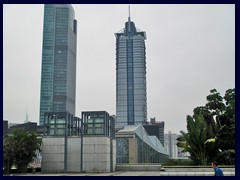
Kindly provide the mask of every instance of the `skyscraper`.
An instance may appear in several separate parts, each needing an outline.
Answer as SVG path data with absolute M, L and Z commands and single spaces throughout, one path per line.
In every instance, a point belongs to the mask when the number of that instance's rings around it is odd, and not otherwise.
M 73 18 L 75 18 L 74 10 L 72 6 L 68 4 L 46 4 L 44 7 L 44 22 L 43 33 L 42 56 L 41 86 L 40 105 L 40 124 L 44 124 L 44 112 L 68 112 L 75 115 L 75 100 L 76 78 L 76 65 L 77 25 L 77 21 Z
M 116 41 L 116 125 L 119 126 L 138 124 L 145 124 L 147 117 L 147 108 L 146 85 L 146 56 L 145 47 L 146 33 L 136 28 L 134 22 L 131 21 L 130 16 L 130 9 L 129 14 L 128 20 L 125 24 L 125 28 L 121 32 L 115 33 Z

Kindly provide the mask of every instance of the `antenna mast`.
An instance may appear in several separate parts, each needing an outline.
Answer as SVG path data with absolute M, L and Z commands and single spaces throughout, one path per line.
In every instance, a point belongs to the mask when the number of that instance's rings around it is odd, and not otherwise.
M 130 17 L 130 4 L 129 6 L 129 19 Z
M 27 108 L 27 104 L 26 106 L 26 114 L 25 123 L 28 123 L 29 122 L 28 117 Z
M 128 24 L 128 32 L 132 31 L 131 30 L 130 25 L 130 4 L 128 7 L 129 11 Z

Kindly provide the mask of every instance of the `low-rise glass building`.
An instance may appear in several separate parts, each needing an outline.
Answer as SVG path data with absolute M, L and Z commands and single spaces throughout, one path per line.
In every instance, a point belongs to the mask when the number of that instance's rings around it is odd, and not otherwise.
M 141 124 L 137 125 L 129 125 L 120 130 L 115 134 L 117 150 L 117 162 L 118 164 L 125 163 L 162 163 L 169 159 L 169 155 L 159 140 L 156 136 L 149 136 L 145 129 L 144 128 Z

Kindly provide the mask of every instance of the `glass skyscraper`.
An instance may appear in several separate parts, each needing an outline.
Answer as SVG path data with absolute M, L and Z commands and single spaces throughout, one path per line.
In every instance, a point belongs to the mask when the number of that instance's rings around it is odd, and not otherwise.
M 139 124 L 145 124 L 147 117 L 147 107 L 146 84 L 146 56 L 145 47 L 146 33 L 136 28 L 134 22 L 132 22 L 129 14 L 128 20 L 125 24 L 125 28 L 121 31 L 115 34 L 116 38 L 116 126 L 121 126 Z
M 40 103 L 40 118 L 39 123 L 42 124 L 44 123 L 44 112 L 68 112 L 75 116 L 76 73 L 76 61 L 77 29 L 77 21 L 73 18 L 75 18 L 74 10 L 72 6 L 68 4 L 46 4 L 44 7 L 44 22 L 43 33 L 42 56 L 41 86 Z

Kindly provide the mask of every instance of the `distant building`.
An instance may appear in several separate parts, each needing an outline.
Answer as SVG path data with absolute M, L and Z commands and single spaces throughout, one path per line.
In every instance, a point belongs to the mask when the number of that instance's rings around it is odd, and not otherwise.
M 146 124 L 148 125 L 143 125 L 144 129 L 146 130 L 149 135 L 153 135 L 157 137 L 159 140 L 159 126 L 155 124 Z
M 9 133 L 11 134 L 14 130 L 19 129 L 30 132 L 36 132 L 37 130 L 37 123 L 35 122 L 26 122 L 28 123 L 19 124 L 12 126 L 9 128 Z
M 3 135 L 4 137 L 7 133 L 8 135 L 8 121 L 4 120 L 3 121 Z
M 44 112 L 68 112 L 75 116 L 75 107 L 76 85 L 76 58 L 77 50 L 76 52 L 77 36 L 77 22 L 74 18 L 75 14 L 73 7 L 69 4 L 45 4 L 44 7 L 43 41 L 42 44 L 42 58 L 41 81 L 40 108 L 40 113 L 39 124 L 42 125 L 44 124 Z
M 20 124 L 18 123 L 10 123 L 9 121 L 8 125 L 8 129 L 9 128 L 13 126 Z
M 164 136 L 164 141 L 165 145 L 164 146 L 169 154 L 170 156 L 170 158 L 178 158 L 178 152 L 177 141 L 177 137 L 178 137 L 176 133 L 171 133 L 171 131 L 169 131 L 167 135 L 166 133 Z
M 37 134 L 42 135 L 43 135 L 44 131 L 44 125 L 38 125 L 36 131 Z
M 151 118 L 149 123 L 148 121 L 146 125 L 143 125 L 143 126 L 150 136 L 151 135 L 155 135 L 159 140 L 164 147 L 164 121 L 156 121 L 156 120 L 155 116 L 154 118 Z
M 15 123 L 9 123 L 7 132 L 10 134 L 14 132 L 12 131 L 19 129 L 17 130 L 22 130 L 30 132 L 34 132 L 40 135 L 42 135 L 44 131 L 43 125 L 39 125 L 38 127 L 37 122 L 28 122 L 26 123 L 19 124 Z

